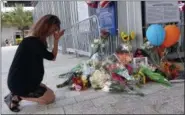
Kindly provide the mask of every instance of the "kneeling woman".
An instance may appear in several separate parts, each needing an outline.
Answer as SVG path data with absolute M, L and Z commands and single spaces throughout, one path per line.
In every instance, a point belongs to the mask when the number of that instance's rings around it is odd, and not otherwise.
M 43 79 L 44 74 L 44 70 L 43 59 L 51 60 L 55 60 L 57 55 L 58 49 L 58 42 L 60 38 L 64 33 L 64 29 L 60 31 L 60 21 L 58 17 L 54 15 L 45 15 L 33 26 L 28 37 L 25 37 L 18 47 L 18 48 L 16 52 L 11 66 L 9 70 L 8 79 L 8 87 L 11 93 L 7 95 L 4 99 L 5 103 L 8 105 L 9 109 L 15 112 L 19 112 L 21 110 L 17 107 L 19 107 L 19 103 L 21 100 L 25 100 L 37 102 L 41 104 L 47 104 L 51 103 L 55 100 L 55 96 L 53 91 L 43 84 L 41 83 Z M 51 53 L 47 49 L 47 45 L 46 38 L 51 35 L 55 36 L 54 37 L 54 47 Z

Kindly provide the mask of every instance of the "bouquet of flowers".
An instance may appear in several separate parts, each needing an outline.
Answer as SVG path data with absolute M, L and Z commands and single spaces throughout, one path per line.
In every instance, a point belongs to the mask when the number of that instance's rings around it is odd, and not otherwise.
M 134 56 L 138 57 L 142 57 L 143 56 L 148 57 L 149 63 L 149 64 L 148 68 L 153 71 L 153 72 L 158 73 L 165 77 L 166 79 L 171 80 L 177 78 L 179 71 L 179 67 L 175 64 L 171 63 L 165 59 L 165 58 L 167 54 L 169 49 L 166 49 L 161 46 L 159 47 L 152 46 L 149 41 L 146 41 L 141 48 L 141 49 L 136 50 L 136 52 Z
M 169 86 L 171 86 L 171 84 L 164 76 L 159 73 L 154 72 L 150 69 L 148 67 L 142 66 L 139 71 L 141 72 L 139 73 L 141 73 L 153 81 L 155 81 L 162 84 Z
M 95 38 L 92 44 L 91 42 L 92 54 L 91 56 L 96 53 L 98 52 L 98 54 L 101 50 L 102 49 L 105 47 L 105 43 L 107 40 L 110 34 L 109 33 L 107 30 L 101 30 L 101 37 L 96 39 Z
M 169 80 L 171 80 L 177 78 L 179 75 L 180 67 L 177 65 L 173 63 L 167 62 L 169 61 L 165 61 L 161 63 L 161 70 L 164 74 L 165 72 L 165 77 Z
M 129 46 L 130 52 L 132 48 L 131 41 L 135 39 L 136 35 L 135 36 L 135 32 L 131 31 L 128 35 L 126 32 L 122 31 L 120 34 L 120 36 L 121 40 Z

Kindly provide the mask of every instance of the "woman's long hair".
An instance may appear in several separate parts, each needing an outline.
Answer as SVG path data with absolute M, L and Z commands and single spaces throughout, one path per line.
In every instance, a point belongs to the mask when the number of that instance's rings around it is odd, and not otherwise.
M 42 17 L 34 24 L 30 30 L 30 34 L 33 36 L 38 37 L 46 46 L 46 38 L 48 37 L 48 33 L 49 33 L 52 26 L 55 25 L 57 26 L 60 31 L 60 23 L 61 23 L 59 18 L 56 16 L 51 14 L 47 14 L 49 15 L 46 15 Z

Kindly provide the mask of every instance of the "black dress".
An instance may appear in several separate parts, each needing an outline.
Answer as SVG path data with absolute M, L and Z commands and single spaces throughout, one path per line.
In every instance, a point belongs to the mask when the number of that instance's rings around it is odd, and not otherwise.
M 31 37 L 24 38 L 23 40 L 18 47 L 18 48 L 15 54 L 13 61 L 9 70 L 8 79 L 8 87 L 13 94 L 21 96 L 26 96 L 31 92 L 33 92 L 39 88 L 43 78 L 44 74 L 44 70 L 43 59 L 52 60 L 54 59 L 54 55 L 50 52 L 47 49 L 43 42 L 40 41 L 39 38 L 31 36 Z

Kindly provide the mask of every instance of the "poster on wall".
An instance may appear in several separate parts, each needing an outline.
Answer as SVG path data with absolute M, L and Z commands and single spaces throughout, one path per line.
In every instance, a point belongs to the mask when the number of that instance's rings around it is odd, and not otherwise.
M 108 30 L 107 31 L 111 34 L 109 35 L 115 36 L 117 34 L 117 30 L 116 17 L 117 17 L 116 12 L 116 7 L 115 2 L 111 2 L 110 4 L 105 7 L 100 7 L 101 4 L 99 2 L 99 6 L 96 10 L 96 14 L 99 20 L 101 30 L 102 29 Z
M 161 23 L 176 22 L 180 22 L 180 18 L 179 5 L 177 1 L 145 1 L 145 7 L 146 23 L 148 24 L 157 23 Z

